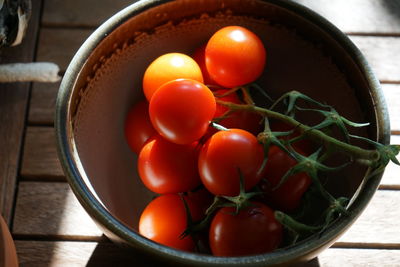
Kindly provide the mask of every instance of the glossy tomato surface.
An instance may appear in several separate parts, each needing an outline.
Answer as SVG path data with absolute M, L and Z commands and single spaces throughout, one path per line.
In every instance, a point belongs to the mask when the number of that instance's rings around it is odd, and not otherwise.
M 146 97 L 149 102 L 152 96 L 157 89 L 162 85 L 167 82 L 180 78 L 186 78 L 196 80 L 203 83 L 203 78 L 201 70 L 197 63 L 190 57 L 184 54 L 180 53 L 169 53 L 161 56 L 156 59 L 149 65 L 144 74 L 143 81 L 143 90 Z
M 203 146 L 200 153 L 198 166 L 201 179 L 205 187 L 212 193 L 216 195 L 220 195 L 233 196 L 238 195 L 240 187 L 240 177 L 242 174 L 246 191 L 258 183 L 260 178 L 257 173 L 262 163 L 264 154 L 262 145 L 258 143 L 257 138 L 249 132 L 239 129 L 231 129 L 227 131 L 220 131 L 213 135 Z
M 297 161 L 290 156 L 286 152 L 275 146 L 271 146 L 268 153 L 268 160 L 262 175 L 262 180 L 260 183 L 261 190 L 265 192 L 264 196 L 266 201 L 272 205 L 273 207 L 282 211 L 289 212 L 294 210 L 299 206 L 303 195 L 309 187 L 311 183 L 311 179 L 304 171 L 291 176 L 280 186 L 276 188 L 279 183 L 288 170 L 297 164 Z M 297 149 L 298 153 L 302 153 L 301 151 Z
M 207 130 L 211 120 L 215 113 L 216 105 L 215 99 L 211 91 L 203 84 L 197 81 L 188 79 L 178 79 L 162 85 L 153 96 L 150 102 L 150 118 L 153 125 L 157 132 L 170 141 L 179 144 L 189 144 L 201 138 Z
M 124 128 L 126 140 L 132 151 L 138 154 L 146 141 L 153 135 L 156 133 L 151 123 L 149 115 L 149 106 L 148 102 L 144 100 L 139 102 L 132 107 L 129 111 L 126 118 L 125 123 L 125 128 Z
M 264 69 L 266 60 L 266 51 L 262 42 L 256 34 L 243 27 L 237 26 L 227 26 L 214 33 L 206 45 L 205 54 L 206 67 L 211 78 L 223 87 L 230 88 L 247 84 L 255 81 L 262 73 Z
M 197 142 L 186 145 L 180 145 L 172 143 L 168 141 L 159 135 L 156 135 L 149 140 L 142 149 L 138 158 L 138 170 L 140 178 L 146 187 L 153 192 L 161 194 L 185 192 L 193 189 L 201 183 L 197 169 L 197 163 L 200 147 Z
M 165 194 L 167 195 L 162 195 L 151 201 L 146 207 L 142 213 L 139 222 L 139 233 L 144 236 L 156 242 L 174 248 L 187 251 L 193 251 L 195 247 L 194 241 L 189 235 L 184 238 L 181 238 L 181 234 L 187 229 L 187 215 L 182 197 L 176 194 Z M 190 211 L 190 214 L 194 220 L 200 220 L 202 215 L 196 204 L 189 199 L 185 199 Z
M 216 256 L 246 256 L 270 252 L 278 247 L 282 240 L 283 232 L 282 225 L 275 219 L 273 210 L 261 203 L 257 202 L 253 202 L 251 206 L 243 209 L 237 214 L 235 214 L 235 208 L 223 208 L 218 211 L 211 223 L 209 234 L 209 242 L 212 253 Z

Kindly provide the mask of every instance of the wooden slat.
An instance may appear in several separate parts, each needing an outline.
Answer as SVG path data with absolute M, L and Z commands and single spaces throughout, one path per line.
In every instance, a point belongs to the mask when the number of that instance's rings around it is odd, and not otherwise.
M 397 165 L 391 162 L 392 163 L 389 163 L 385 170 L 385 172 L 382 178 L 381 184 L 380 186 L 381 188 L 385 188 L 400 189 L 400 166 Z M 392 135 L 391 138 L 391 144 L 396 144 L 400 145 L 400 135 Z M 400 162 L 400 155 L 398 155 L 397 158 Z
M 326 267 L 335 267 L 342 266 L 346 267 L 373 266 L 392 267 L 399 266 L 400 260 L 400 250 L 367 249 L 352 249 L 332 248 L 325 251 L 319 255 L 318 260 L 318 264 L 315 266 Z
M 21 174 L 24 179 L 30 179 L 53 180 L 64 181 L 64 174 L 62 168 L 58 159 L 56 145 L 54 129 L 51 127 L 28 127 L 27 131 L 22 163 Z M 400 180 L 398 177 L 399 169 L 391 163 L 388 167 L 382 180 L 382 184 L 387 185 L 396 185 L 400 186 Z M 400 144 L 400 137 L 397 135 L 392 135 L 392 144 Z
M 95 27 L 99 25 L 114 14 L 125 7 L 137 1 L 127 0 L 104 0 L 100 2 L 95 0 L 75 1 L 53 0 L 45 2 L 44 11 L 42 21 L 43 25 L 48 26 L 66 26 Z
M 151 260 L 149 257 L 134 250 L 127 250 L 108 242 L 97 243 L 93 242 L 79 242 L 57 241 L 59 242 L 50 241 L 46 242 L 42 241 L 23 241 L 17 240 L 16 247 L 21 267 L 26 266 L 35 266 L 62 267 L 67 266 L 78 267 L 85 266 L 89 267 L 108 266 L 133 266 L 137 267 L 144 266 L 167 266 L 166 263 L 162 263 L 155 261 L 154 256 Z
M 400 33 L 399 17 L 395 15 L 400 12 L 400 6 L 399 2 L 395 0 L 387 1 L 365 0 L 330 0 L 327 6 L 323 1 L 315 0 L 294 0 L 303 4 L 324 16 L 342 30 L 347 32 L 356 33 Z M 136 1 L 122 0 L 117 1 L 109 0 L 102 1 L 101 6 L 97 1 L 93 0 L 80 1 L 76 2 L 72 1 L 53 0 L 45 2 L 43 18 L 43 24 L 47 26 L 74 26 L 95 27 L 116 12 Z
M 365 37 L 353 36 L 352 39 L 358 45 L 365 55 L 379 79 L 385 81 L 400 82 L 400 38 L 378 37 Z M 74 54 L 84 40 L 92 32 L 89 30 L 43 29 L 39 44 L 38 60 L 57 62 L 63 70 L 67 67 Z M 44 124 L 49 125 L 53 124 L 54 106 L 57 90 L 59 83 L 55 84 L 34 84 L 31 101 L 31 106 L 29 116 L 29 122 L 33 124 Z M 395 131 L 400 131 L 400 84 L 383 84 L 382 87 L 387 98 L 391 119 L 392 129 Z
M 57 155 L 56 141 L 54 128 L 50 127 L 28 127 L 27 129 L 22 161 L 21 174 L 24 179 L 46 179 L 64 181 L 65 179 L 63 171 Z
M 80 238 L 91 239 L 100 237 L 101 233 L 89 218 L 76 200 L 66 183 L 25 182 L 21 182 L 17 200 L 16 212 L 14 221 L 13 234 L 18 235 L 37 235 L 60 236 L 69 236 L 69 238 Z M 400 200 L 400 191 L 384 190 L 379 190 L 376 194 L 367 208 L 361 216 L 346 234 L 339 240 L 339 244 L 349 246 L 356 245 L 354 246 L 391 247 L 400 247 L 400 237 L 398 234 L 397 222 L 400 218 L 400 213 L 396 207 Z
M 61 70 L 65 70 L 73 56 L 78 49 L 85 40 L 92 32 L 92 30 L 72 29 L 49 29 L 43 28 L 40 33 L 38 50 L 37 55 L 37 61 L 46 61 L 53 62 L 59 65 Z M 76 3 L 85 2 L 87 1 L 77 1 Z M 63 1 L 64 2 L 74 3 L 76 2 Z M 87 12 L 87 14 L 94 14 L 91 12 Z M 64 12 L 66 10 L 59 9 Z M 53 1 L 46 1 L 47 3 Z
M 53 125 L 54 121 L 54 112 L 55 104 L 59 86 L 60 83 L 34 83 L 33 85 L 31 97 L 29 115 L 28 120 L 29 124 L 38 125 Z M 400 133 L 400 84 L 382 84 L 382 88 L 386 99 L 389 111 L 390 117 L 390 121 L 392 130 L 396 133 Z
M 393 132 L 397 134 L 400 134 L 400 84 L 382 84 L 382 89 L 384 93 L 387 104 L 389 111 L 390 121 L 392 133 Z
M 352 40 L 365 56 L 379 80 L 389 82 L 400 82 L 400 38 L 394 37 L 382 37 L 360 36 L 351 36 L 350 39 Z
M 0 212 L 8 223 L 10 222 L 18 167 L 20 159 L 20 150 L 22 142 L 25 119 L 30 87 L 30 83 L 11 83 L 0 85 L 0 163 Z M 28 27 L 26 36 L 21 45 L 15 47 L 2 49 L 0 53 L 0 63 L 25 62 L 29 62 L 33 60 L 34 56 L 34 51 L 37 38 L 39 19 L 42 1 L 40 0 L 32 0 L 32 16 Z
M 120 248 L 115 245 L 108 243 L 78 242 L 55 242 L 33 241 L 16 241 L 16 246 L 19 259 L 21 266 L 35 266 L 64 267 L 68 262 L 68 266 L 143 266 L 156 266 L 153 264 L 160 264 L 157 266 L 165 266 L 165 263 L 154 262 L 154 256 L 151 261 L 149 258 L 139 254 L 134 251 L 127 251 Z M 359 249 L 331 248 L 322 252 L 318 258 L 308 263 L 290 265 L 293 267 L 331 267 L 344 266 L 348 267 L 369 266 L 373 266 L 392 267 L 397 266 L 400 261 L 400 250 L 370 249 Z
M 18 192 L 13 226 L 12 231 L 13 235 L 19 236 L 23 235 L 28 236 L 34 236 L 63 238 L 79 240 L 79 239 L 92 240 L 97 240 L 101 237 L 102 233 L 79 203 L 67 183 L 59 183 L 55 182 L 51 183 L 41 182 L 20 182 Z
M 315 0 L 294 0 L 310 8 L 326 18 L 343 31 L 348 33 L 377 34 L 400 34 L 400 19 L 398 15 L 400 12 L 400 2 L 395 0 L 390 0 L 386 1 L 382 0 L 330 0 L 328 5 L 325 1 Z
M 400 191 L 396 190 L 378 190 L 366 209 L 362 214 L 346 233 L 337 242 L 342 246 L 362 246 L 371 247 L 369 246 L 378 247 L 393 247 L 400 248 L 400 238 L 398 224 L 399 219 L 400 221 L 400 211 L 397 206 L 400 201 Z
M 29 112 L 28 121 L 29 125 L 53 125 L 54 123 L 55 107 L 56 99 L 60 82 L 56 83 L 34 83 L 32 89 Z

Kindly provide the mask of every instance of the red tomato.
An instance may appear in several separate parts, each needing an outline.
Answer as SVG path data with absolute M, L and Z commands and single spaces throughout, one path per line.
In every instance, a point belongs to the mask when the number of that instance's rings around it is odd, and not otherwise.
M 139 233 L 144 236 L 154 241 L 167 246 L 186 251 L 193 251 L 195 247 L 194 241 L 191 236 L 187 236 L 184 238 L 179 237 L 187 229 L 187 215 L 183 201 L 179 195 L 175 194 L 165 194 L 167 195 L 162 195 L 151 201 L 146 207 L 142 213 L 139 222 Z M 185 197 L 185 200 L 188 205 L 193 220 L 200 220 L 202 215 L 201 215 L 199 210 L 195 203 Z
M 209 235 L 209 241 L 212 254 L 216 256 L 245 256 L 270 252 L 278 247 L 282 240 L 283 232 L 283 226 L 274 218 L 274 212 L 267 206 L 261 203 L 253 202 L 251 206 L 243 209 L 235 216 L 235 207 L 223 208 L 218 211 L 211 223 Z
M 236 128 L 245 130 L 255 135 L 261 132 L 262 128 L 260 123 L 262 119 L 262 116 L 256 113 L 248 111 L 236 111 L 231 114 L 227 118 L 220 121 L 217 123 L 229 129 L 232 128 Z M 236 93 L 233 93 L 223 97 L 215 98 L 222 101 L 234 103 L 239 104 L 243 104 Z M 216 111 L 214 115 L 214 118 L 220 117 L 226 113 L 230 109 L 222 105 L 218 104 L 216 106 Z M 223 89 L 215 91 L 216 94 L 222 95 L 228 91 L 227 89 Z M 216 129 L 210 126 L 211 135 L 217 131 Z
M 206 67 L 205 58 L 205 50 L 206 44 L 203 45 L 197 49 L 195 51 L 192 57 L 196 62 L 199 66 L 202 72 L 203 77 L 204 81 L 204 84 L 209 85 L 218 85 L 210 76 Z
M 306 173 L 302 172 L 289 177 L 287 181 L 277 188 L 274 189 L 279 183 L 281 179 L 291 167 L 292 168 L 298 162 L 285 152 L 276 146 L 271 146 L 268 153 L 268 160 L 262 175 L 262 180 L 260 183 L 261 190 L 265 192 L 264 196 L 266 201 L 274 207 L 285 212 L 289 212 L 295 210 L 299 205 L 302 197 L 309 187 L 311 183 L 311 178 Z M 302 154 L 304 153 L 297 149 L 298 153 Z
M 252 32 L 245 28 L 238 26 L 228 26 L 219 30 L 211 37 L 206 46 L 205 54 L 207 70 L 213 80 L 222 86 L 227 88 L 231 88 L 253 82 L 261 75 L 264 69 L 266 58 L 266 52 L 262 41 Z
M 143 79 L 143 86 L 144 94 L 149 102 L 152 96 L 157 89 L 162 85 L 167 82 L 177 79 L 182 78 L 186 78 L 196 80 L 203 83 L 203 79 L 201 70 L 197 63 L 190 57 L 184 54 L 178 53 L 169 53 L 161 56 L 154 60 L 148 67 L 145 72 Z
M 239 129 L 231 129 L 227 131 L 220 131 L 213 135 L 203 146 L 200 153 L 198 166 L 201 179 L 205 187 L 212 193 L 216 195 L 234 196 L 238 195 L 240 187 L 240 173 L 242 174 L 246 191 L 258 183 L 260 178 L 257 173 L 263 161 L 264 154 L 262 145 L 258 143 L 257 138 L 249 132 Z
M 125 123 L 125 136 L 128 144 L 134 153 L 138 154 L 146 141 L 153 135 L 156 133 L 151 123 L 149 116 L 149 104 L 145 101 L 140 101 L 133 107 L 129 111 L 126 118 Z
M 203 84 L 194 80 L 186 79 L 177 79 L 161 86 L 153 96 L 150 102 L 150 115 L 151 121 L 155 129 L 165 138 L 174 143 L 181 144 L 189 144 L 199 139 L 204 135 L 215 112 L 216 106 L 215 99 L 211 91 Z
M 138 170 L 140 178 L 146 187 L 153 192 L 161 194 L 185 192 L 193 189 L 197 186 L 201 184 L 197 168 L 197 161 L 200 147 L 197 142 L 187 145 L 180 145 L 172 143 L 166 140 L 159 135 L 154 136 L 144 146 L 141 151 L 138 158 Z

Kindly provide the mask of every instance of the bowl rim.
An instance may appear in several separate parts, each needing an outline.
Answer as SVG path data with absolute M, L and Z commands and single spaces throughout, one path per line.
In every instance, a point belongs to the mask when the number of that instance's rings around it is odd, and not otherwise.
M 58 155 L 68 182 L 81 204 L 93 219 L 109 232 L 133 246 L 147 252 L 156 253 L 166 260 L 180 263 L 201 265 L 205 264 L 214 265 L 223 265 L 227 264 L 241 266 L 251 264 L 255 266 L 280 264 L 297 259 L 300 256 L 308 254 L 326 245 L 333 240 L 337 238 L 338 234 L 343 233 L 361 213 L 367 205 L 378 187 L 382 174 L 367 180 L 364 179 L 358 196 L 350 207 L 351 214 L 336 221 L 325 230 L 324 235 L 316 237 L 315 235 L 303 242 L 297 244 L 289 249 L 279 249 L 273 252 L 259 255 L 238 257 L 221 257 L 185 252 L 164 246 L 150 240 L 133 231 L 111 214 L 98 200 L 91 192 L 84 178 L 85 174 L 80 164 L 79 157 L 73 144 L 72 126 L 68 119 L 70 113 L 69 109 L 74 86 L 81 69 L 85 64 L 91 53 L 102 40 L 114 30 L 132 17 L 156 6 L 170 2 L 175 0 L 141 0 L 129 6 L 115 14 L 95 30 L 81 46 L 71 61 L 66 71 L 60 86 L 56 104 L 55 125 Z M 329 21 L 314 11 L 298 3 L 282 0 L 260 0 L 276 6 L 283 8 L 300 16 L 318 27 L 336 40 L 353 60 L 369 84 L 371 97 L 375 104 L 377 127 L 378 141 L 388 145 L 390 138 L 390 129 L 388 112 L 384 96 L 380 88 L 380 84 L 364 56 L 348 37 Z

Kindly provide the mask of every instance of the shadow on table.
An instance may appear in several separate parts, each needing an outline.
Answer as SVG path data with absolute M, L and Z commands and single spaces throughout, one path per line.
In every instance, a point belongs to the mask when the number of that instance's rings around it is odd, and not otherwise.
M 396 0 L 385 0 L 381 2 L 383 2 L 383 6 L 385 7 L 387 11 L 390 15 L 395 16 L 400 20 L 400 1 Z
M 128 248 L 123 248 L 109 241 L 105 241 L 98 244 L 94 250 L 86 266 L 87 267 L 110 266 L 116 267 L 119 266 L 133 266 L 137 267 L 148 266 L 161 266 L 166 267 L 171 266 L 177 266 L 172 263 L 168 263 L 156 261 L 148 256 Z M 309 262 L 296 264 L 287 267 L 320 267 L 319 261 L 317 257 Z

